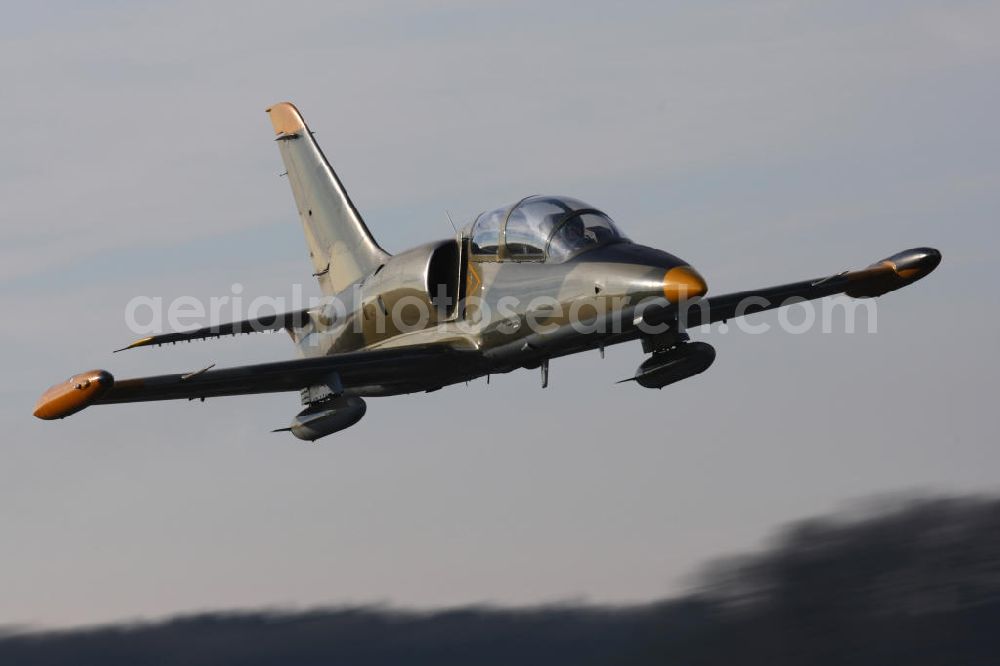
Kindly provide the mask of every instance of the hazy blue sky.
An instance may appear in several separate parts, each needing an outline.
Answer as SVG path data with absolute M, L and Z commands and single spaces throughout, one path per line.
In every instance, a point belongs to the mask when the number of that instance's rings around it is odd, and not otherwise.
M 0 623 L 75 624 L 210 608 L 382 601 L 408 605 L 650 599 L 682 589 L 701 562 L 758 544 L 773 526 L 873 493 L 908 489 L 997 490 L 1000 480 L 996 417 L 1000 322 L 996 272 L 1000 199 L 1000 4 L 951 2 L 842 2 L 592 3 L 200 3 L 17 3 L 0 23 L 0 202 L 0 285 L 7 324 L 1 330 L 3 455 L 0 465 Z M 75 371 L 101 366 L 121 377 L 290 357 L 292 345 L 280 334 L 110 355 L 129 339 L 123 309 L 132 296 L 223 295 L 238 281 L 247 295 L 283 295 L 299 280 L 316 294 L 299 225 L 264 107 L 286 98 L 298 104 L 379 240 L 390 252 L 451 233 L 443 210 L 461 218 L 534 192 L 575 195 L 608 211 L 634 240 L 667 249 L 697 265 L 716 293 L 839 272 L 919 244 L 941 248 L 945 261 L 927 281 L 879 300 L 877 334 L 698 334 L 719 350 L 710 372 L 661 392 L 613 382 L 631 375 L 642 358 L 638 343 L 554 362 L 548 390 L 528 371 L 424 395 L 372 400 L 361 424 L 312 446 L 272 433 L 301 408 L 292 394 L 95 408 L 63 422 L 45 424 L 30 417 L 39 392 Z

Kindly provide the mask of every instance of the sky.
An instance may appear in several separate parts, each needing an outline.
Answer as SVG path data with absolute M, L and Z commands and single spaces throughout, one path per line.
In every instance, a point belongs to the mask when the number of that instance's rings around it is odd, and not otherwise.
M 776 526 L 874 495 L 909 491 L 994 492 L 1000 484 L 995 411 L 1000 315 L 993 262 L 1000 205 L 1000 5 L 988 2 L 802 2 L 464 3 L 443 1 L 412 3 L 21 3 L 9 9 L 1 26 L 0 295 L 10 323 L 0 330 L 2 449 L 0 485 L 0 624 L 67 626 L 213 609 L 378 602 L 426 608 L 465 603 L 635 602 L 682 592 L 707 560 L 759 547 Z M 360 424 L 312 445 L 272 432 L 301 409 L 294 394 L 98 407 L 54 424 L 31 417 L 33 403 L 46 387 L 83 368 L 104 368 L 125 377 L 290 358 L 293 346 L 280 334 L 110 354 L 133 338 L 124 321 L 125 304 L 135 296 L 227 295 L 238 282 L 246 295 L 287 296 L 296 282 L 319 294 L 265 108 L 282 99 L 297 103 L 379 242 L 391 252 L 453 234 L 445 211 L 463 223 L 480 211 L 539 192 L 574 195 L 608 212 L 631 239 L 676 253 L 698 268 L 715 294 L 837 273 L 915 246 L 937 246 L 945 259 L 927 280 L 877 301 L 877 331 L 783 333 L 774 312 L 754 317 L 773 326 L 769 333 L 697 332 L 719 352 L 711 371 L 659 392 L 619 384 L 643 359 L 638 342 L 554 361 L 545 391 L 536 372 L 525 371 L 418 395 L 372 400 Z

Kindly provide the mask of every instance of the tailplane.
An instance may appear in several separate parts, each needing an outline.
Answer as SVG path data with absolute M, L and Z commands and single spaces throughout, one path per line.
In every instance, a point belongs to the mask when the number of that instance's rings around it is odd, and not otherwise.
M 284 101 L 267 109 L 276 134 L 276 138 L 296 203 L 308 245 L 314 270 L 324 294 L 336 294 L 373 271 L 390 257 L 375 241 L 343 186 L 294 105 Z

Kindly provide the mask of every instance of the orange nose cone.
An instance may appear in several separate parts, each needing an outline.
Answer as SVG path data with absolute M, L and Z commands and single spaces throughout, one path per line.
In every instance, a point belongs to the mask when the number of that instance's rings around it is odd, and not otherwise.
M 672 303 L 677 303 L 683 300 L 701 297 L 707 292 L 707 284 L 700 274 L 690 266 L 678 266 L 668 270 L 664 276 L 663 285 L 664 296 Z
M 60 419 L 75 413 L 90 405 L 113 386 L 114 380 L 111 374 L 102 370 L 93 370 L 75 375 L 65 382 L 52 386 L 39 398 L 33 413 L 36 417 L 45 420 Z

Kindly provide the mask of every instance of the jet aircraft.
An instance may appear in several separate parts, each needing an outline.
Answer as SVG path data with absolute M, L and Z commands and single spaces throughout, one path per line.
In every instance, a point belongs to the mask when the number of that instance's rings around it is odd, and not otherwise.
M 291 391 L 299 391 L 304 408 L 285 429 L 298 438 L 312 441 L 354 425 L 366 412 L 365 398 L 438 390 L 444 386 L 523 368 L 541 369 L 543 387 L 547 384 L 550 359 L 638 339 L 648 357 L 629 380 L 645 388 L 660 388 L 705 371 L 714 362 L 715 350 L 705 342 L 691 342 L 687 329 L 803 301 L 843 293 L 856 298 L 876 297 L 918 281 L 936 268 L 942 256 L 933 248 L 907 249 L 863 268 L 766 288 L 708 297 L 706 281 L 689 263 L 669 253 L 629 240 L 607 214 L 577 199 L 560 196 L 531 196 L 483 213 L 452 238 L 432 242 L 392 256 L 377 243 L 296 107 L 285 101 L 267 109 L 306 238 L 314 274 L 324 296 L 316 307 L 142 338 L 125 347 L 129 349 L 253 332 L 287 330 L 299 354 L 297 359 L 244 366 L 120 380 L 104 369 L 79 373 L 45 391 L 33 412 L 38 419 L 61 419 L 92 405 Z

